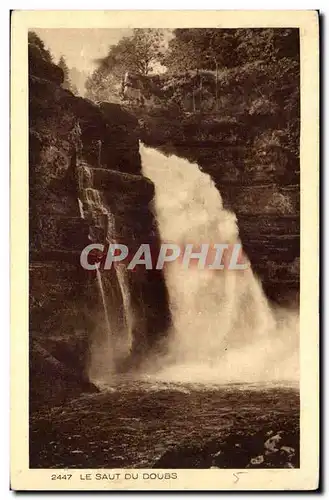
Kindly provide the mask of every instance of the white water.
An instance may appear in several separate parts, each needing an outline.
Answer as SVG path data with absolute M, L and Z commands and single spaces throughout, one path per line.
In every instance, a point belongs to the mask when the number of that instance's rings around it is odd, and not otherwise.
M 110 322 L 109 315 L 107 307 L 106 299 L 103 286 L 101 274 L 98 268 L 96 270 L 97 279 L 98 283 L 98 287 L 100 294 L 104 311 L 105 321 L 109 337 L 110 337 L 112 330 L 111 324 Z
M 116 361 L 127 355 L 131 341 L 131 320 L 129 310 L 129 295 L 126 282 L 125 270 L 119 266 L 111 272 L 110 280 L 113 286 L 107 286 L 104 291 L 102 272 L 96 268 L 97 285 L 101 301 L 102 310 L 95 320 L 95 329 L 92 340 L 89 373 L 91 379 L 95 382 L 113 376 Z M 97 241 L 98 233 L 94 234 L 94 226 L 103 227 L 105 234 L 105 238 L 108 243 L 116 243 L 116 236 L 113 216 L 103 200 L 102 193 L 93 187 L 93 171 L 88 165 L 83 163 L 78 167 L 78 174 L 79 196 L 78 201 L 81 218 L 87 218 L 90 224 L 89 233 L 92 240 Z M 118 317 L 118 307 L 120 307 L 120 299 L 116 294 L 116 279 L 118 283 L 124 308 L 124 320 Z
M 83 204 L 80 198 L 78 198 L 78 204 L 80 216 L 83 220 L 85 218 L 83 208 Z
M 275 311 L 271 309 L 259 283 L 251 269 L 245 271 L 184 269 L 176 261 L 166 268 L 165 273 L 174 327 L 171 335 L 168 356 L 154 362 L 155 378 L 175 382 L 209 382 L 213 383 L 250 382 L 262 383 L 298 381 L 299 374 L 298 363 L 298 313 L 281 309 Z M 140 150 L 144 174 L 154 182 L 156 188 L 155 211 L 162 241 L 168 241 L 183 245 L 187 243 L 233 243 L 238 241 L 238 230 L 235 214 L 224 209 L 221 197 L 209 175 L 202 173 L 197 165 L 175 156 L 167 157 L 158 151 L 141 145 Z

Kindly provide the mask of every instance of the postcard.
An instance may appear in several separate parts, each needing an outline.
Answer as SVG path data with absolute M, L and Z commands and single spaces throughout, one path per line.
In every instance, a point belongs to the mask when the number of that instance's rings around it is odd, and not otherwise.
M 12 15 L 11 112 L 11 489 L 18 490 L 228 490 L 317 490 L 319 474 L 319 31 L 317 11 L 13 11 Z

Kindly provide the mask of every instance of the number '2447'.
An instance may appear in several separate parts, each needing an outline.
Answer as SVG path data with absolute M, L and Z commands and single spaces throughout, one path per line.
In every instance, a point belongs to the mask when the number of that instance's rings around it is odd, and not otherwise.
M 51 480 L 67 480 L 71 479 L 72 475 L 73 474 L 62 474 L 56 475 L 58 474 L 52 474 L 51 476 Z

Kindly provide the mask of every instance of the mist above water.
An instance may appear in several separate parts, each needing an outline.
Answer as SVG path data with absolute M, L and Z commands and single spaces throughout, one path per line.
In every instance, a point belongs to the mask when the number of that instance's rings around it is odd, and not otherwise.
M 150 368 L 155 379 L 177 382 L 194 382 L 217 383 L 248 382 L 265 383 L 279 381 L 286 382 L 297 381 L 299 376 L 298 356 L 299 319 L 298 312 L 271 308 L 264 294 L 260 283 L 250 268 L 245 270 L 200 270 L 195 267 L 185 269 L 176 261 L 165 267 L 165 277 L 168 289 L 173 320 L 173 330 L 169 336 L 169 347 L 167 356 L 152 360 Z M 154 182 L 156 190 L 154 209 L 159 226 L 161 240 L 176 243 L 181 246 L 188 243 L 199 245 L 203 243 L 238 243 L 238 230 L 235 214 L 223 208 L 221 196 L 210 176 L 202 172 L 197 165 L 176 156 L 168 156 L 141 144 L 140 149 L 144 174 Z

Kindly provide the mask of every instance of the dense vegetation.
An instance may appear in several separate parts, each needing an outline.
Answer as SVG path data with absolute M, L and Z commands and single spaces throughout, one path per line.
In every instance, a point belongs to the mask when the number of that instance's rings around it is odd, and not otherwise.
M 256 134 L 256 140 L 252 147 L 257 159 L 261 160 L 265 149 L 276 150 L 277 159 L 282 166 L 287 162 L 286 152 L 291 162 L 292 157 L 298 158 L 299 114 L 299 38 L 297 29 L 254 29 L 177 29 L 173 31 L 156 29 L 134 29 L 130 37 L 124 37 L 115 45 L 111 46 L 106 57 L 97 61 L 97 69 L 85 80 L 86 97 L 94 101 L 122 102 L 133 108 L 138 115 L 145 118 L 142 122 L 151 135 L 157 129 L 159 143 L 165 143 L 174 136 L 183 139 L 201 121 L 202 131 L 197 131 L 198 139 L 210 139 L 217 133 L 216 122 L 235 124 L 242 121 L 243 126 L 262 128 L 264 133 Z M 76 87 L 70 78 L 70 71 L 63 56 L 58 63 L 64 74 L 63 87 L 77 93 Z M 51 61 L 51 56 L 35 33 L 31 32 L 28 39 L 35 49 L 41 51 L 45 59 Z M 235 126 L 238 139 L 242 139 L 243 131 Z M 124 80 L 128 72 L 129 82 Z
M 298 30 L 288 29 L 175 29 L 173 38 L 165 45 L 162 30 L 148 30 L 136 29 L 131 37 L 122 38 L 118 44 L 111 47 L 107 56 L 98 61 L 98 67 L 86 82 L 87 97 L 101 100 L 105 98 L 110 99 L 119 95 L 123 76 L 126 71 L 148 78 L 148 90 L 150 95 L 155 94 L 157 98 L 152 104 L 169 107 L 173 105 L 187 110 L 200 111 L 221 110 L 225 104 L 222 98 L 229 86 L 234 85 L 230 92 L 234 93 L 236 89 L 248 91 L 247 104 L 244 95 L 240 93 L 238 100 L 251 108 L 251 112 L 267 111 L 272 97 L 276 104 L 286 104 L 289 83 L 296 86 L 299 53 L 298 40 Z M 285 93 L 280 101 L 275 93 L 278 87 L 284 87 Z M 251 93 L 250 86 L 254 87 Z
M 98 62 L 98 67 L 86 82 L 87 97 L 95 101 L 110 100 L 121 101 L 133 109 L 141 119 L 145 136 L 160 144 L 174 141 L 197 140 L 212 140 L 220 135 L 218 131 L 224 123 L 229 132 L 231 142 L 247 144 L 254 162 L 271 170 L 274 164 L 281 175 L 286 175 L 288 162 L 292 177 L 298 173 L 299 139 L 299 35 L 297 29 L 175 29 L 169 42 L 164 42 L 164 33 L 160 30 L 134 30 L 133 36 L 124 38 L 116 45 L 111 47 L 107 56 Z M 124 75 L 127 71 L 133 76 L 125 87 Z M 131 87 L 137 91 L 131 94 Z

